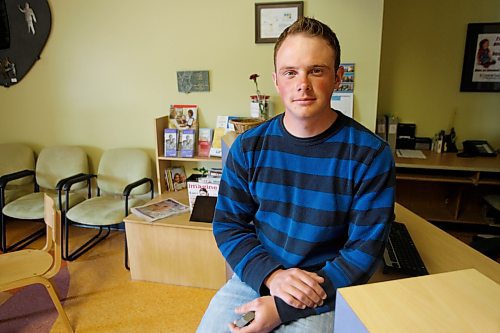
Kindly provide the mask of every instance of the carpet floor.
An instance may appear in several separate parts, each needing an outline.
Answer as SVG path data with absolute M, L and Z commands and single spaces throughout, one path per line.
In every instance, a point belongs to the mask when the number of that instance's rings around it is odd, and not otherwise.
M 64 262 L 59 274 L 54 277 L 53 282 L 75 332 L 194 332 L 215 290 L 169 285 L 159 283 L 131 280 L 130 272 L 124 268 L 123 232 L 113 231 L 107 239 L 73 262 Z M 0 332 L 10 333 L 17 332 L 65 332 L 64 327 L 58 318 L 57 313 L 47 293 L 43 287 L 37 285 L 6 292 L 0 292 Z M 9 239 L 16 239 L 29 229 L 33 229 L 33 223 L 10 221 L 7 226 Z M 71 240 L 78 242 L 90 236 L 95 230 L 73 227 Z M 29 247 L 38 248 L 43 247 L 43 240 L 39 239 Z

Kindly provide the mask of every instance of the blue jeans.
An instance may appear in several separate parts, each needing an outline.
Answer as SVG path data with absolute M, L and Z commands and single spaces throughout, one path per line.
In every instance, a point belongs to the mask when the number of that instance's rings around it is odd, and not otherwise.
M 216 293 L 211 301 L 203 317 L 197 330 L 197 333 L 221 333 L 230 332 L 228 324 L 238 319 L 240 315 L 235 313 L 234 309 L 259 297 L 259 294 L 249 286 L 243 282 L 235 275 Z M 294 321 L 278 327 L 272 332 L 285 333 L 305 333 L 309 332 L 314 333 L 329 333 L 333 332 L 334 318 L 334 310 L 323 314 L 311 316 Z

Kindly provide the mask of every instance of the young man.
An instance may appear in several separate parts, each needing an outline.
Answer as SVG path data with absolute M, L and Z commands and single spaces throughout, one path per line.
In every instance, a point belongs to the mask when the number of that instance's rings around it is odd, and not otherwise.
M 273 80 L 285 106 L 284 113 L 239 136 L 232 145 L 224 170 L 213 223 L 214 234 L 220 250 L 236 274 L 214 297 L 199 326 L 198 332 L 277 332 L 333 332 L 335 289 L 366 282 L 374 271 L 385 244 L 393 214 L 395 174 L 392 154 L 387 144 L 355 121 L 330 108 L 330 99 L 334 89 L 338 87 L 344 72 L 340 65 L 340 47 L 336 37 L 329 27 L 314 19 L 304 17 L 283 31 L 275 46 Z M 244 328 L 235 327 L 234 321 L 248 311 L 255 311 L 255 319 Z

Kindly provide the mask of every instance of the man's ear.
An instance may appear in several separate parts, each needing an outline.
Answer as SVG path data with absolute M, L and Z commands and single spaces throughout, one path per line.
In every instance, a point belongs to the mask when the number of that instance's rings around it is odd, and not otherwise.
M 277 75 L 276 72 L 273 72 L 272 75 L 273 82 L 276 90 L 278 91 Z
M 338 88 L 342 80 L 344 73 L 344 67 L 340 65 L 336 72 L 335 79 L 335 88 Z

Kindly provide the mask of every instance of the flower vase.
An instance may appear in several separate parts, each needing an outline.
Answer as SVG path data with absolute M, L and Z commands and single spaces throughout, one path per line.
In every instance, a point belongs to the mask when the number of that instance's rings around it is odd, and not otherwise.
M 257 96 L 252 94 L 250 104 L 250 117 L 253 118 L 260 118 L 264 120 L 268 120 L 270 116 L 271 106 L 270 96 L 266 95 L 262 95 L 260 103 L 262 103 L 262 112 L 259 104 L 259 100 Z

